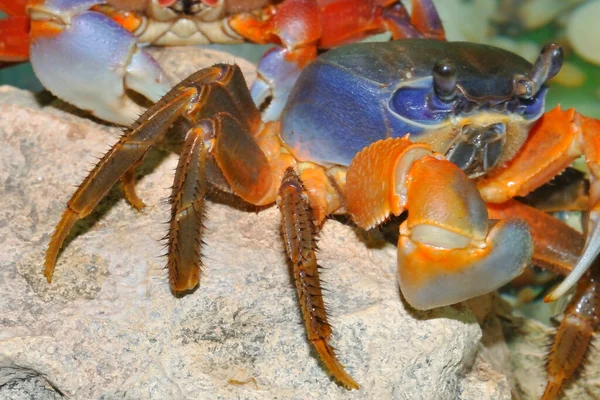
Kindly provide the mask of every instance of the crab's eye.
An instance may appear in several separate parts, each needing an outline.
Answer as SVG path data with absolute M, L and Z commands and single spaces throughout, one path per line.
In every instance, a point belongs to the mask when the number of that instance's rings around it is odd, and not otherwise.
M 434 65 L 432 73 L 433 77 L 433 86 L 436 94 L 440 100 L 447 103 L 452 102 L 456 96 L 456 91 L 457 75 L 455 66 L 450 60 L 440 60 Z
M 557 75 L 562 65 L 563 59 L 563 50 L 558 44 L 547 44 L 542 50 L 541 54 L 533 65 L 529 73 L 525 76 L 515 77 L 513 87 L 513 92 L 516 97 L 526 100 L 530 99 L 540 91 L 545 82 Z
M 519 107 L 518 111 L 527 119 L 535 119 L 540 116 L 543 112 L 545 107 L 545 99 L 547 91 L 547 87 L 543 87 L 535 96 L 527 99 L 519 99 Z
M 514 81 L 514 89 L 513 89 L 515 96 L 524 99 L 531 99 L 534 94 L 534 85 L 532 81 L 525 77 L 520 78 L 516 78 Z

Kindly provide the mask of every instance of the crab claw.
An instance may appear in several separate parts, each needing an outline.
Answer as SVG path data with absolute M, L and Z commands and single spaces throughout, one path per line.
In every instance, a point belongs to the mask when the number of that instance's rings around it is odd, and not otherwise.
M 427 309 L 453 304 L 494 290 L 516 277 L 530 261 L 533 251 L 533 243 L 526 222 L 516 219 L 506 219 L 491 226 L 486 207 L 475 185 L 462 170 L 439 154 L 434 153 L 424 144 L 414 144 L 403 138 L 391 138 L 374 143 L 359 153 L 349 166 L 346 178 L 346 199 L 348 212 L 359 226 L 368 229 L 382 222 L 391 214 L 399 215 L 408 208 L 408 219 L 401 225 L 398 246 L 398 268 L 401 291 L 409 304 L 418 309 Z
M 493 291 L 520 274 L 531 257 L 533 245 L 526 224 L 518 220 L 504 220 L 497 223 L 488 233 L 484 249 L 470 246 L 462 248 L 443 248 L 412 241 L 408 236 L 400 236 L 398 247 L 399 279 L 403 295 L 415 309 L 428 309 L 460 302 Z M 435 236 L 436 232 L 432 229 L 430 233 Z
M 407 188 L 408 219 L 402 224 L 398 247 L 399 280 L 403 295 L 412 306 L 418 309 L 428 309 L 460 302 L 489 292 L 508 282 L 520 273 L 530 260 L 533 252 L 533 243 L 525 222 L 517 219 L 504 220 L 497 223 L 490 229 L 486 206 L 472 181 L 453 163 L 432 157 L 425 157 L 414 163 L 410 170 Z
M 298 77 L 304 65 L 297 57 L 311 59 L 316 56 L 316 49 L 312 47 L 298 49 L 292 52 L 284 48 L 272 48 L 265 54 L 258 65 L 257 78 L 251 88 L 251 94 L 256 105 L 263 110 L 262 116 L 265 121 L 274 121 L 280 119 L 282 111 L 287 101 L 288 96 Z
M 135 37 L 123 27 L 108 17 L 98 12 L 88 11 L 91 6 L 103 1 L 91 0 L 82 2 L 49 0 L 45 2 L 32 1 L 28 9 L 32 19 L 30 59 L 35 73 L 45 87 L 58 97 L 78 107 L 89 111 L 98 118 L 123 125 L 131 124 L 145 109 L 129 95 L 128 91 L 136 92 L 152 102 L 158 101 L 172 86 L 165 74 L 153 58 L 137 46 Z

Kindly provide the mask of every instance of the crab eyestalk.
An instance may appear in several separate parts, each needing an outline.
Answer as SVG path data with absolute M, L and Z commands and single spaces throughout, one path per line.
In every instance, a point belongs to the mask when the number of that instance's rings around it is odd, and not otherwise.
M 454 64 L 449 60 L 445 59 L 437 62 L 434 66 L 432 71 L 433 79 L 433 85 L 435 93 L 443 102 L 448 103 L 454 100 L 456 93 L 457 73 Z
M 563 60 L 563 52 L 562 47 L 553 43 L 545 46 L 542 50 L 540 55 L 536 61 L 528 75 L 521 77 L 515 77 L 514 84 L 514 95 L 522 99 L 529 99 L 535 96 L 543 86 L 545 82 L 551 79 L 558 74 L 562 66 Z

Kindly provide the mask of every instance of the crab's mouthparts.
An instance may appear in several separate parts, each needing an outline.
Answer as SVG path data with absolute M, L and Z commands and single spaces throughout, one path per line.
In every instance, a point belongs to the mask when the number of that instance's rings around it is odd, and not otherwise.
M 501 156 L 504 145 L 506 141 L 506 125 L 503 123 L 495 123 L 490 125 L 484 126 L 469 124 L 464 125 L 460 135 L 446 154 L 446 158 L 461 168 L 469 177 L 474 178 L 483 175 L 496 165 Z

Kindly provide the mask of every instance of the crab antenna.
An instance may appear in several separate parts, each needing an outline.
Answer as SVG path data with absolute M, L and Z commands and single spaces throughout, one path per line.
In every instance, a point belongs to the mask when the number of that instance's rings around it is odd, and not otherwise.
M 528 75 L 524 77 L 515 78 L 515 85 L 514 92 L 516 96 L 524 99 L 528 99 L 536 95 L 545 82 L 558 74 L 562 66 L 563 60 L 563 50 L 561 46 L 552 43 L 545 46 L 542 50 L 540 55 L 537 59 Z
M 436 62 L 433 68 L 433 86 L 436 94 L 441 100 L 447 103 L 452 101 L 456 95 L 457 73 L 454 64 L 449 60 L 446 59 Z

